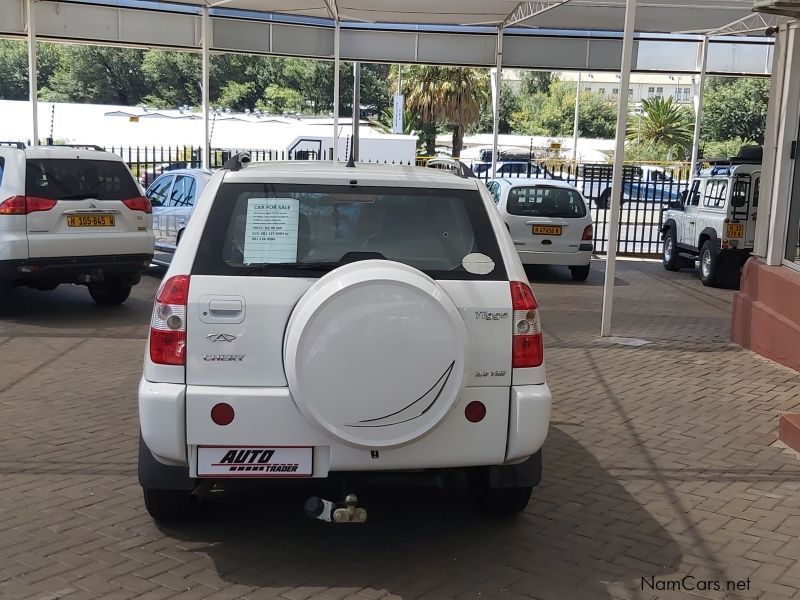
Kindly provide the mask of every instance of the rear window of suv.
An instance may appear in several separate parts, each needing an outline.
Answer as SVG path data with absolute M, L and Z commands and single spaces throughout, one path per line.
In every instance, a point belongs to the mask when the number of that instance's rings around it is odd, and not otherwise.
M 56 200 L 77 200 L 89 198 L 100 200 L 123 200 L 141 195 L 132 175 L 123 162 L 113 161 L 73 159 L 28 159 L 26 171 L 26 195 Z
M 507 277 L 496 238 L 479 191 L 404 187 L 356 187 L 283 184 L 237 183 L 222 185 L 212 207 L 194 263 L 193 274 L 210 275 L 317 277 L 343 264 L 364 259 L 386 259 L 411 265 L 436 279 L 503 280 Z M 473 269 L 476 261 L 490 267 Z
M 577 191 L 567 188 L 551 186 L 536 186 L 534 187 L 514 187 L 509 191 L 506 209 L 509 214 L 528 217 L 579 218 L 585 217 L 587 213 L 586 203 Z

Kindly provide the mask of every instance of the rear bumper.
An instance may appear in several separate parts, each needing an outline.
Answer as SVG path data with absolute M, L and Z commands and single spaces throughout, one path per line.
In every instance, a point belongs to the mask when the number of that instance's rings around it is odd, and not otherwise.
M 574 266 L 584 266 L 589 265 L 591 259 L 592 253 L 591 249 L 574 252 L 539 252 L 535 251 L 517 250 L 523 264 L 534 265 L 551 265 Z
M 113 279 L 131 285 L 138 283 L 142 272 L 147 269 L 152 259 L 152 254 L 136 254 L 134 255 L 119 255 L 37 258 L 0 261 L 0 281 L 17 285 L 24 285 L 72 283 L 88 283 L 106 281 Z
M 538 452 L 542 447 L 548 432 L 551 406 L 551 394 L 547 384 L 493 388 L 467 388 L 460 402 L 433 431 L 408 445 L 380 450 L 376 455 L 369 449 L 354 447 L 343 443 L 314 427 L 304 419 L 286 388 L 223 388 L 150 382 L 142 379 L 139 389 L 139 416 L 143 440 L 155 459 L 161 464 L 186 466 L 191 477 L 197 477 L 197 446 L 243 447 L 248 446 L 280 447 L 301 446 L 313 447 L 313 477 L 327 477 L 329 473 L 341 471 L 382 471 L 447 468 L 494 465 L 518 462 Z M 217 426 L 210 419 L 211 408 L 218 402 L 226 402 L 234 408 L 236 417 L 229 426 Z M 464 416 L 464 406 L 477 399 L 487 406 L 487 416 L 479 423 L 469 423 Z

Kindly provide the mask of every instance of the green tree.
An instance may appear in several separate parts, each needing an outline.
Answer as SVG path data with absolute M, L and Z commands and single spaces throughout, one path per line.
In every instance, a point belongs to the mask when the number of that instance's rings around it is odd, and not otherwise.
M 543 71 L 524 71 L 521 76 L 521 87 L 523 92 L 527 95 L 533 95 L 541 93 L 546 94 L 550 91 L 551 85 L 557 82 L 559 77 L 556 73 Z
M 516 91 L 512 86 L 505 82 L 502 83 L 501 90 L 498 131 L 502 134 L 506 134 L 513 133 L 511 123 L 513 114 L 519 111 L 521 106 L 521 94 Z M 479 120 L 475 128 L 476 132 L 486 133 L 493 131 L 493 105 L 489 98 L 482 106 Z
M 15 100 L 28 100 L 28 69 L 27 46 L 25 42 L 14 40 L 0 40 L 0 99 Z M 43 100 L 49 100 L 48 84 L 54 72 L 60 68 L 63 58 L 63 47 L 56 44 L 39 42 L 37 46 L 37 79 L 39 90 L 39 98 Z
M 201 62 L 199 56 L 191 53 L 155 50 L 145 52 L 141 68 L 150 91 L 144 98 L 145 104 L 158 108 L 173 108 L 185 105 L 195 107 L 201 106 Z
M 61 101 L 127 105 L 131 106 L 139 104 L 150 91 L 142 67 L 144 51 L 135 49 L 81 45 L 64 46 L 62 59 L 56 70 L 46 83 L 48 99 Z
M 692 114 L 689 110 L 677 104 L 672 97 L 663 98 L 659 97 L 642 100 L 642 116 L 630 118 L 627 133 L 627 139 L 636 141 L 640 143 L 650 143 L 668 148 L 670 153 L 667 159 L 671 159 L 671 153 L 673 149 L 685 149 L 690 148 L 693 140 Z
M 264 100 L 260 107 L 262 107 L 268 112 L 274 114 L 281 114 L 285 112 L 300 112 L 303 108 L 303 96 L 299 91 L 274 84 L 272 84 L 267 87 Z
M 728 140 L 708 142 L 702 145 L 702 157 L 707 158 L 725 158 L 735 156 L 743 146 L 757 145 L 757 142 L 736 137 Z
M 760 144 L 764 142 L 769 94 L 769 80 L 760 78 L 733 78 L 711 77 L 707 84 L 702 121 L 703 138 L 713 140 L 728 140 L 738 138 L 755 141 Z
M 520 134 L 568 137 L 573 135 L 576 85 L 565 82 L 556 82 L 550 86 L 549 94 L 538 93 L 522 100 L 520 110 L 512 115 L 511 124 L 514 131 Z M 581 94 L 581 101 L 579 125 L 579 136 L 593 138 L 609 138 L 614 136 L 616 121 L 616 111 L 615 104 L 598 95 L 585 90 Z
M 625 161 L 650 162 L 661 162 L 671 160 L 670 155 L 672 149 L 666 144 L 648 141 L 633 141 L 626 144 L 625 151 Z

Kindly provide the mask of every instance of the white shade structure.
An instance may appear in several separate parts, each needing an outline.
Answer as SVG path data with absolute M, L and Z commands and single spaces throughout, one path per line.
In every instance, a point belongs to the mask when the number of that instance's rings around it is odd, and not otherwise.
M 772 42 L 762 37 L 739 40 L 708 38 L 714 34 L 764 34 L 767 28 L 779 22 L 779 17 L 752 15 L 752 0 L 559 0 L 521 3 L 515 0 L 359 0 L 305 0 L 302 4 L 291 0 L 174 0 L 169 4 L 148 0 L 117 0 L 106 5 L 101 1 L 0 0 L 0 35 L 28 38 L 31 69 L 30 93 L 32 121 L 36 123 L 35 39 L 150 47 L 165 47 L 201 52 L 203 67 L 203 100 L 204 162 L 209 156 L 208 102 L 208 65 L 212 52 L 239 52 L 333 59 L 337 75 L 341 59 L 363 62 L 422 63 L 492 67 L 496 69 L 493 151 L 493 172 L 498 148 L 497 135 L 502 71 L 504 67 L 586 71 L 603 70 L 620 72 L 621 89 L 627 89 L 631 71 L 641 68 L 667 72 L 710 73 L 767 75 L 771 70 Z M 620 94 L 613 184 L 609 251 L 601 335 L 610 335 L 613 300 L 614 265 L 619 225 L 619 202 L 628 94 Z M 333 158 L 338 157 L 339 77 L 334 90 Z M 657 51 L 652 44 L 673 43 L 674 52 Z

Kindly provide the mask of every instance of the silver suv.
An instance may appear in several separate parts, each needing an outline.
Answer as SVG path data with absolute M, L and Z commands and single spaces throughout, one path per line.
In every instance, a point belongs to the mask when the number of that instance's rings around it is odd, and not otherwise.
M 93 299 L 100 304 L 119 304 L 125 301 L 152 259 L 154 250 L 151 205 L 122 159 L 97 147 L 59 146 L 26 147 L 17 143 L 0 144 L 0 287 L 26 286 L 41 290 L 51 290 L 64 283 L 86 285 Z

